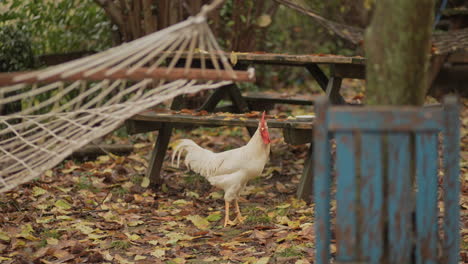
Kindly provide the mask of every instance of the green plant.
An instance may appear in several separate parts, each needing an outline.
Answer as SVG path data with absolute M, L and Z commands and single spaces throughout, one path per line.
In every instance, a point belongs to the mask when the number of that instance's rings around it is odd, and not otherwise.
M 183 179 L 186 184 L 192 186 L 198 186 L 206 181 L 204 177 L 197 173 L 195 173 L 191 171 L 189 171 L 185 177 Z
M 32 47 L 36 54 L 59 53 L 63 53 L 72 51 L 93 50 L 102 50 L 111 46 L 111 24 L 103 9 L 98 6 L 93 0 L 65 0 L 43 1 L 4 0 L 0 2 L 0 26 L 11 25 L 16 25 L 24 32 L 30 34 L 32 42 Z
M 47 229 L 45 230 L 41 233 L 41 237 L 51 238 L 55 238 L 56 239 L 60 238 L 60 234 L 57 230 Z
M 263 211 L 253 206 L 251 207 L 247 207 L 246 209 L 247 213 L 244 213 L 247 217 L 245 221 L 245 224 L 250 225 L 264 224 L 264 225 L 272 223 L 272 219 Z
M 31 44 L 31 40 L 28 32 L 24 30 L 24 27 L 13 25 L 0 26 L 0 72 L 4 72 L 19 71 L 30 69 L 34 67 L 35 63 L 35 59 Z
M 77 186 L 78 190 L 84 190 L 82 189 L 88 190 L 92 192 L 96 193 L 100 191 L 99 188 L 95 187 L 91 181 L 88 177 L 81 177 L 80 176 L 79 181 L 76 186 Z
M 113 188 L 112 191 L 113 194 L 118 196 L 122 196 L 128 193 L 129 193 L 129 189 L 128 191 L 127 189 L 120 186 Z
M 304 255 L 300 252 L 300 250 L 293 246 L 292 247 L 288 247 L 286 248 L 282 251 L 276 254 L 279 257 L 299 257 Z
M 115 248 L 113 249 L 123 250 L 127 249 L 131 246 L 130 242 L 121 240 L 116 240 L 111 242 L 110 247 Z

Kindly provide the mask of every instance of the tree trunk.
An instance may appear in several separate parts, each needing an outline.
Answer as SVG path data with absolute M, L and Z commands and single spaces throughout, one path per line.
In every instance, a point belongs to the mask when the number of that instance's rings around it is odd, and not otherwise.
M 129 0 L 94 0 L 97 4 L 103 8 L 113 24 L 117 26 L 120 39 L 115 43 L 127 42 L 167 27 L 179 22 L 191 15 L 197 14 L 200 10 L 202 5 L 211 2 L 210 0 Z
M 427 77 L 429 65 L 430 43 L 434 10 L 434 0 L 377 0 L 373 18 L 365 36 L 365 48 L 367 59 L 367 80 L 366 103 L 370 105 L 401 105 L 405 104 L 422 105 L 427 85 Z

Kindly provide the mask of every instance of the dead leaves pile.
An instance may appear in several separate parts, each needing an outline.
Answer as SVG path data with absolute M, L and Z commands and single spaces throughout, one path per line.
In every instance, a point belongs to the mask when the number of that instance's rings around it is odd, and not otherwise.
M 273 164 L 265 170 L 271 179 L 265 181 L 258 179 L 247 188 L 242 205 L 243 213 L 248 217 L 246 223 L 235 227 L 222 228 L 223 206 L 222 194 L 199 176 L 172 168 L 165 163 L 165 183 L 159 192 L 154 192 L 147 188 L 149 181 L 143 177 L 148 164 L 145 157 L 151 148 L 151 144 L 137 144 L 137 153 L 125 157 L 111 156 L 100 156 L 95 160 L 86 162 L 68 161 L 37 179 L 3 195 L 0 199 L 0 263 L 228 263 L 307 263 L 313 256 L 313 229 L 311 223 L 312 208 L 303 202 L 293 198 L 300 164 L 292 164 L 293 172 L 284 170 L 281 166 Z M 223 132 L 212 137 L 231 137 L 229 133 Z M 280 176 L 281 172 L 295 176 Z M 240 139 L 235 144 L 244 144 Z

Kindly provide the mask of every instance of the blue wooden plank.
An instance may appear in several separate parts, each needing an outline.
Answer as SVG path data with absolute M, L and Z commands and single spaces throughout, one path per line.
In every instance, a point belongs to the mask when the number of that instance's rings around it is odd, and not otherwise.
M 443 182 L 444 198 L 444 223 L 443 228 L 444 232 L 443 255 L 441 263 L 453 264 L 458 263 L 459 256 L 460 238 L 459 222 L 460 216 L 459 202 L 460 188 L 459 176 L 460 172 L 459 162 L 460 144 L 460 125 L 458 104 L 456 97 L 446 97 L 444 100 L 445 115 L 444 146 L 443 157 L 444 155 L 444 178 Z
M 315 112 L 317 117 L 314 129 L 314 181 L 315 209 L 315 227 L 316 239 L 315 243 L 316 249 L 316 259 L 315 263 L 320 264 L 328 264 L 330 257 L 330 242 L 331 238 L 330 221 L 330 190 L 331 184 L 330 169 L 331 171 L 330 161 L 331 157 L 328 130 L 328 105 L 326 97 L 321 97 L 316 101 L 315 108 Z
M 410 163 L 411 155 L 409 145 L 409 133 L 389 133 L 387 138 L 388 140 L 388 164 L 387 162 L 388 170 L 388 230 L 389 250 L 388 255 L 389 259 L 389 263 L 400 263 L 402 264 L 410 262 L 411 244 L 411 213 L 414 205 L 411 200 L 412 196 L 411 193 L 412 189 L 411 184 Z
M 415 137 L 416 161 L 416 179 L 417 183 L 416 210 L 416 264 L 437 264 L 437 244 L 438 240 L 437 225 L 438 216 L 437 203 L 438 171 L 438 160 L 437 133 L 418 133 Z
M 330 112 L 330 121 L 329 125 L 330 131 L 356 130 L 365 131 L 439 131 L 444 123 L 442 107 L 423 108 L 425 109 L 410 107 L 393 108 L 386 107 L 384 108 L 374 107 L 370 109 L 366 108 L 334 107 Z
M 379 133 L 362 133 L 361 142 L 361 189 L 360 193 L 361 215 L 361 248 L 362 254 L 367 264 L 377 264 L 382 262 L 384 244 L 383 237 L 384 232 L 383 227 L 384 205 L 383 201 L 384 197 L 384 187 L 382 147 L 381 136 Z
M 337 203 L 336 224 L 337 252 L 337 261 L 343 261 L 343 262 L 356 260 L 357 256 L 357 199 L 355 145 L 355 141 L 352 132 L 338 132 L 335 134 L 336 146 L 336 166 L 337 188 L 336 199 Z

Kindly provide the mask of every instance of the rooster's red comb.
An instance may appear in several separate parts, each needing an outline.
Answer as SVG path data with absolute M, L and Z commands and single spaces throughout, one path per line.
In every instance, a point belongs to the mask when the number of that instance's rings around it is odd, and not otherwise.
M 264 123 L 265 121 L 265 112 L 264 110 L 261 118 L 261 123 Z

